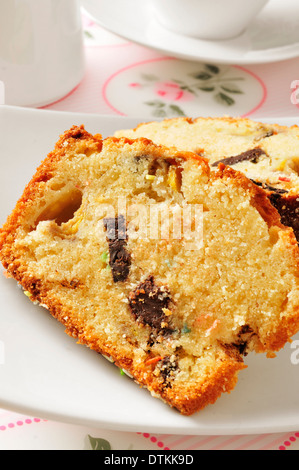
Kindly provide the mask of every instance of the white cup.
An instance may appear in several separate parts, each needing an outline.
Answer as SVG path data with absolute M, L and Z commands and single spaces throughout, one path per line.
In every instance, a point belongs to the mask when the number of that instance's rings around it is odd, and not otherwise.
M 5 94 L 5 104 L 12 105 L 37 107 L 45 105 L 60 99 L 76 87 L 82 79 L 84 72 L 84 57 L 82 27 L 79 2 L 75 0 L 0 0 L 0 81 L 4 82 Z
M 173 32 L 202 39 L 215 40 L 219 40 L 230 39 L 238 36 L 243 33 L 269 0 L 152 0 L 153 9 L 155 16 L 160 24 L 167 29 Z

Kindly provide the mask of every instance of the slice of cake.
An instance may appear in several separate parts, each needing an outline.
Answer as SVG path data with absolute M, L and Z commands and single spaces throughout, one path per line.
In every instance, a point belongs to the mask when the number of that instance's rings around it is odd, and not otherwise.
M 299 126 L 286 127 L 275 124 L 267 124 L 243 118 L 219 117 L 221 118 L 178 118 L 141 124 L 135 129 L 129 129 L 116 132 L 116 137 L 125 136 L 131 138 L 146 137 L 158 144 L 194 152 L 208 159 L 212 168 L 216 169 L 220 162 L 242 172 L 254 182 L 266 190 L 272 203 L 277 209 L 281 216 L 282 223 L 292 227 L 299 242 L 299 222 L 298 218 L 299 208 Z
M 92 136 L 82 127 L 74 127 L 61 137 L 54 150 L 41 164 L 0 232 L 0 256 L 7 273 L 18 281 L 32 301 L 41 303 L 56 318 L 65 325 L 66 332 L 90 348 L 108 357 L 154 395 L 186 415 L 190 415 L 215 401 L 222 393 L 231 391 L 235 386 L 239 372 L 246 367 L 242 357 L 252 351 L 273 355 L 299 330 L 299 291 L 298 246 L 292 230 L 282 225 L 278 213 L 270 203 L 265 192 L 240 173 L 223 165 L 212 172 L 206 160 L 195 154 L 157 146 L 147 139 L 130 140 Z

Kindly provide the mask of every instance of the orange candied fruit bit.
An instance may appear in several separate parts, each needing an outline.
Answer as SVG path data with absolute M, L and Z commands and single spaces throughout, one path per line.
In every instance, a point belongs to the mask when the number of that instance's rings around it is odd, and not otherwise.
M 147 360 L 145 363 L 146 365 L 150 365 L 155 364 L 162 360 L 163 358 L 162 356 L 158 356 Z

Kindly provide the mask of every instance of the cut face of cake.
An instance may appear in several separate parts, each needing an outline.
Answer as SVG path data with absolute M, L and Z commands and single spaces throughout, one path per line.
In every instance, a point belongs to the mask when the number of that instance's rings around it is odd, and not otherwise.
M 114 134 L 118 137 L 123 136 L 131 138 L 146 137 L 158 144 L 194 152 L 208 159 L 212 169 L 216 169 L 221 162 L 243 173 L 254 182 L 266 190 L 271 201 L 280 213 L 283 223 L 292 227 L 299 242 L 299 224 L 298 220 L 299 206 L 299 127 L 295 126 L 290 127 L 256 122 L 249 119 L 224 117 L 222 118 L 179 118 L 141 124 L 135 129 L 120 130 Z
M 213 172 L 206 160 L 195 154 L 157 146 L 147 139 L 132 140 L 92 136 L 82 127 L 73 127 L 60 138 L 54 150 L 41 164 L 0 232 L 0 257 L 8 275 L 20 283 L 31 300 L 40 303 L 65 326 L 66 332 L 90 348 L 110 358 L 119 367 L 127 371 L 135 381 L 184 415 L 190 415 L 216 401 L 220 395 L 233 389 L 240 371 L 246 367 L 243 357 L 252 351 L 271 354 L 279 349 L 299 330 L 299 249 L 292 229 L 281 224 L 279 214 L 271 204 L 265 192 L 242 174 L 222 164 Z

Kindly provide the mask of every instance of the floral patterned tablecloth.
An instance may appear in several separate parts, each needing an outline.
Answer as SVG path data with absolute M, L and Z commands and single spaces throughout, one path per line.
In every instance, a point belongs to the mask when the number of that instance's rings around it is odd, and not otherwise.
M 83 14 L 86 60 L 86 73 L 79 86 L 62 99 L 43 108 L 44 109 L 149 118 L 158 118 L 184 116 L 217 116 L 227 114 L 237 116 L 248 116 L 254 119 L 289 117 L 299 117 L 299 95 L 297 91 L 299 84 L 299 58 L 276 63 L 245 66 L 231 65 L 220 65 L 213 63 L 194 63 L 162 55 L 154 51 L 130 42 L 104 30 Z M 45 420 L 39 417 L 24 416 L 12 411 L 0 409 L 0 450 L 7 450 L 133 450 L 231 450 L 299 450 L 299 431 L 277 434 L 222 436 L 198 436 L 160 435 L 114 431 Z

